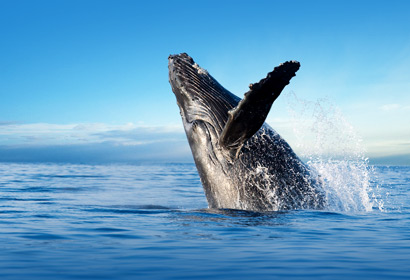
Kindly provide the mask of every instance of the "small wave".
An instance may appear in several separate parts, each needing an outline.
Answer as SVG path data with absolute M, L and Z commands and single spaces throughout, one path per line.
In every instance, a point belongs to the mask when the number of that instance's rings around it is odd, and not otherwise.
M 274 211 L 260 212 L 232 209 L 216 209 L 206 208 L 208 209 L 190 210 L 183 210 L 171 212 L 173 219 L 183 223 L 208 223 L 212 226 L 219 224 L 224 227 L 238 228 L 238 226 L 243 227 L 266 226 L 275 226 L 283 224 L 283 220 L 286 219 L 287 211 Z
M 61 235 L 60 235 L 45 233 L 27 233 L 23 235 L 21 235 L 21 237 L 29 239 L 38 240 L 61 240 L 66 239 L 68 238 Z
M 96 228 L 92 229 L 93 231 L 104 232 L 121 232 L 128 231 L 130 230 L 119 228 L 103 227 L 101 228 Z
M 7 196 L 5 197 L 0 197 L 0 201 L 15 201 L 32 202 L 47 202 L 52 200 L 48 198 L 25 198 L 15 197 Z
M 46 193 L 65 192 L 78 192 L 85 191 L 88 189 L 84 187 L 73 187 L 75 186 L 69 187 L 62 187 L 42 186 L 35 186 L 33 187 L 26 187 L 18 190 L 15 192 L 23 192 L 42 193 Z
M 0 210 L 0 214 L 19 214 L 26 213 L 26 211 L 20 210 Z
M 87 206 L 83 211 L 92 212 L 111 213 L 116 214 L 155 214 L 166 213 L 175 209 L 159 205 L 113 205 L 111 206 L 104 207 L 98 206 Z
M 79 174 L 65 175 L 61 175 L 55 174 L 57 175 L 49 174 L 37 174 L 32 177 L 37 178 L 74 178 L 94 178 L 92 179 L 101 178 L 105 178 L 108 176 L 98 175 L 83 175 Z

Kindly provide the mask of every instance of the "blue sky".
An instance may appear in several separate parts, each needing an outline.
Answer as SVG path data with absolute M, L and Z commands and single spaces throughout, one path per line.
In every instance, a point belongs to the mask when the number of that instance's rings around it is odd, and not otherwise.
M 169 54 L 187 52 L 225 87 L 242 98 L 250 82 L 257 82 L 277 65 L 287 60 L 301 61 L 301 69 L 274 105 L 267 121 L 293 146 L 297 146 L 289 110 L 289 93 L 295 94 L 299 99 L 314 101 L 323 98 L 331 100 L 355 130 L 370 158 L 375 163 L 410 164 L 410 42 L 410 1 L 251 1 L 74 1 L 6 1 L 0 2 L 0 161 L 72 161 L 91 162 L 130 161 L 149 158 L 173 161 L 187 161 L 191 159 L 174 96 L 168 82 L 167 58 Z

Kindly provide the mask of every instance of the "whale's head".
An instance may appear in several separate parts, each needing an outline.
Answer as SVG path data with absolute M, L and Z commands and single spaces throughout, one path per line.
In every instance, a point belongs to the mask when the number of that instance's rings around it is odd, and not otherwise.
M 219 137 L 228 119 L 228 111 L 235 107 L 239 103 L 240 99 L 221 86 L 213 77 L 209 75 L 207 71 L 199 66 L 189 55 L 184 53 L 176 55 L 169 55 L 169 80 L 177 101 L 185 130 L 189 139 L 193 136 L 198 125 L 206 125 L 214 135 L 215 139 Z

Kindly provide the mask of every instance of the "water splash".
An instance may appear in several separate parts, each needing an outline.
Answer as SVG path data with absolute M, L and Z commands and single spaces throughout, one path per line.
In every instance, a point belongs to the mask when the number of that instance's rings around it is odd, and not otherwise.
M 326 197 L 328 201 L 328 210 L 346 212 L 371 211 L 375 206 L 382 210 L 383 202 L 376 194 L 375 187 L 371 188 L 371 178 L 374 173 L 373 168 L 369 165 L 361 139 L 352 126 L 346 119 L 338 108 L 327 99 L 320 99 L 313 102 L 298 98 L 294 92 L 287 96 L 289 113 L 291 114 L 293 131 L 296 138 L 296 144 L 295 148 L 300 156 L 307 161 L 308 165 L 316 172 L 324 182 Z

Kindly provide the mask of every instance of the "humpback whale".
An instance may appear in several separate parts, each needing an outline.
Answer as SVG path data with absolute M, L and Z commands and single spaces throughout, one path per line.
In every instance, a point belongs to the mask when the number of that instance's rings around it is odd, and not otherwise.
M 219 84 L 206 70 L 202 68 L 186 53 L 169 56 L 169 81 L 176 98 L 185 131 L 208 203 L 210 208 L 235 209 L 254 211 L 275 211 L 293 209 L 322 209 L 326 203 L 320 177 L 301 161 L 284 139 L 265 122 L 272 105 L 299 68 L 301 63 L 294 61 L 288 61 L 279 65 L 263 79 L 256 83 L 250 85 L 242 100 Z

